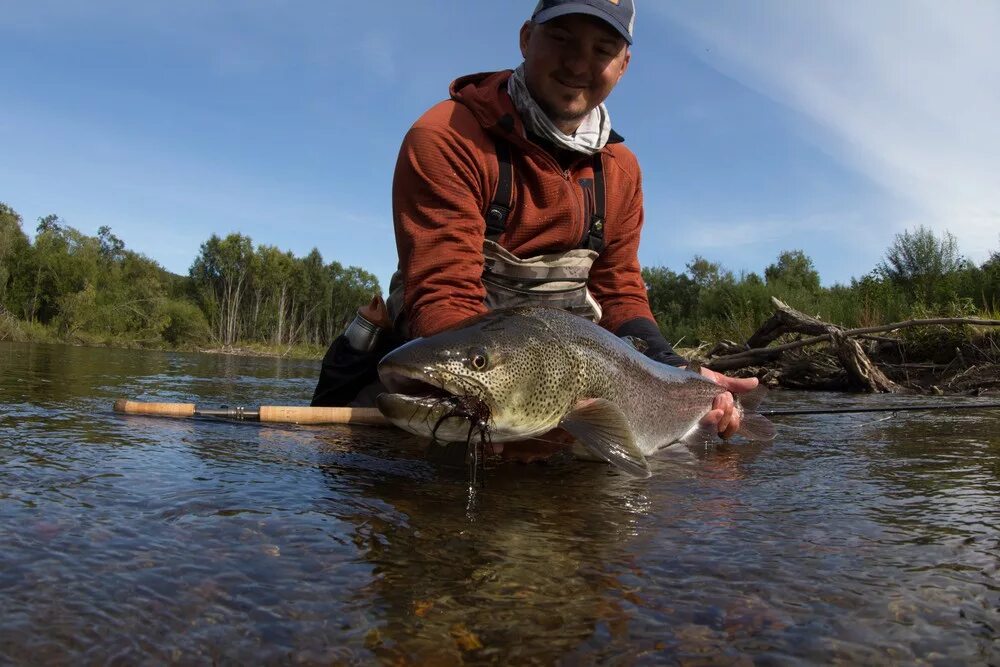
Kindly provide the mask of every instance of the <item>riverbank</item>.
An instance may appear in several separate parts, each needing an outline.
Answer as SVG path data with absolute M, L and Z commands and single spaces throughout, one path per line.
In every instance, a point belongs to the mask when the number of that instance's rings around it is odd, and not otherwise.
M 988 395 L 1000 394 L 1000 331 L 965 327 L 958 328 L 939 326 L 896 338 L 879 337 L 865 339 L 862 351 L 876 369 L 904 392 L 921 394 Z M 78 332 L 63 337 L 52 327 L 17 320 L 3 312 L 0 316 L 0 341 L 27 342 L 118 349 L 146 349 L 237 356 L 320 360 L 326 352 L 325 346 L 303 344 L 277 345 L 255 342 L 241 342 L 227 346 L 186 344 L 171 346 L 158 339 L 154 341 Z M 770 388 L 825 390 L 855 393 L 862 390 L 832 345 L 820 345 L 791 351 L 762 363 L 748 364 L 738 368 L 719 369 L 716 364 L 727 355 L 704 354 L 705 348 L 678 349 L 679 354 L 732 375 L 744 377 L 756 376 Z M 712 349 L 725 349 L 723 344 Z
M 235 345 L 223 346 L 187 343 L 178 345 L 171 345 L 159 338 L 148 340 L 78 331 L 68 335 L 61 335 L 54 327 L 17 320 L 8 313 L 0 313 L 0 341 L 28 343 L 62 344 L 76 346 L 134 350 L 141 349 L 231 355 L 235 356 L 310 359 L 320 360 L 325 353 L 327 347 L 307 344 L 278 345 L 255 342 L 239 342 Z

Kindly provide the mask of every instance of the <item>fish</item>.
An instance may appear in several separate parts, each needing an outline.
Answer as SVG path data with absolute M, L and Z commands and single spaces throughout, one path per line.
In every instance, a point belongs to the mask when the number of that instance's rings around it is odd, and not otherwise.
M 394 425 L 413 434 L 447 442 L 468 441 L 474 430 L 486 428 L 492 442 L 508 442 L 536 438 L 559 427 L 570 433 L 578 445 L 574 451 L 582 457 L 603 460 L 636 477 L 651 475 L 648 458 L 678 443 L 690 445 L 719 439 L 714 425 L 701 425 L 701 419 L 711 410 L 715 396 L 727 390 L 697 372 L 660 363 L 645 356 L 635 346 L 589 320 L 560 309 L 542 306 L 526 306 L 494 310 L 466 321 L 461 326 L 428 337 L 416 338 L 387 354 L 378 365 L 379 379 L 387 390 L 376 397 L 377 408 Z M 735 399 L 742 416 L 739 434 L 751 440 L 770 441 L 775 437 L 774 424 L 754 411 L 764 391 L 762 387 Z

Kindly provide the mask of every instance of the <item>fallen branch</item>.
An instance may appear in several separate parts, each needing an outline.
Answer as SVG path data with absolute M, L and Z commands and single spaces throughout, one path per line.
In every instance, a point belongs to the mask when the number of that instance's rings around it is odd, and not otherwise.
M 725 348 L 714 351 L 723 354 L 705 365 L 715 371 L 734 370 L 776 359 L 788 351 L 825 342 L 834 342 L 834 331 L 847 337 L 886 332 L 918 326 L 941 325 L 1000 326 L 1000 320 L 972 318 L 945 318 L 917 319 L 885 325 L 844 330 L 802 314 L 799 321 L 790 315 L 797 312 L 776 298 L 772 297 L 778 311 L 748 341 L 749 350 L 726 355 Z M 824 332 L 805 339 L 773 347 L 762 347 L 785 333 L 817 333 Z M 779 323 L 784 323 L 785 330 L 778 330 Z
M 916 326 L 942 325 L 947 326 L 973 325 L 980 326 L 1000 326 L 1000 320 L 988 320 L 976 318 L 939 318 L 905 321 L 874 327 L 867 327 L 847 330 L 800 312 L 772 296 L 775 312 L 750 338 L 742 351 L 734 344 L 717 345 L 711 352 L 720 355 L 705 364 L 714 371 L 729 371 L 776 360 L 789 351 L 820 343 L 829 344 L 846 377 L 835 371 L 818 374 L 813 369 L 797 377 L 786 368 L 778 377 L 783 384 L 805 383 L 818 387 L 835 383 L 868 392 L 890 393 L 903 391 L 903 387 L 894 382 L 872 362 L 856 338 Z M 791 333 L 806 334 L 809 338 L 774 347 L 767 346 L 782 336 Z

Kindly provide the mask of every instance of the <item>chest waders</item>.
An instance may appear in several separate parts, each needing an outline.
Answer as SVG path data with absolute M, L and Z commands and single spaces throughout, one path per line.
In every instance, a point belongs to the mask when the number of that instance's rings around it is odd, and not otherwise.
M 498 138 L 496 146 L 499 169 L 498 183 L 493 199 L 485 212 L 486 232 L 483 251 L 485 263 L 482 281 L 487 292 L 486 305 L 491 309 L 528 305 L 545 305 L 569 311 L 597 322 L 601 319 L 601 308 L 587 287 L 591 267 L 604 246 L 605 190 L 602 158 L 600 153 L 593 155 L 593 209 L 578 248 L 526 258 L 519 258 L 499 245 L 497 241 L 505 229 L 513 207 L 513 181 L 514 173 L 508 142 Z
M 587 288 L 591 267 L 604 247 L 605 213 L 605 185 L 601 152 L 593 156 L 593 207 L 582 238 L 577 248 L 521 259 L 498 244 L 498 239 L 505 230 L 514 205 L 513 196 L 514 172 L 509 144 L 498 137 L 495 141 L 499 172 L 498 183 L 493 197 L 484 214 L 486 229 L 483 247 L 484 265 L 482 280 L 486 293 L 486 305 L 490 310 L 525 305 L 544 305 L 569 311 L 596 322 L 601 319 L 602 309 Z M 381 390 L 376 369 L 379 359 L 406 340 L 406 319 L 403 311 L 403 284 L 397 271 L 392 277 L 386 306 L 392 326 L 385 328 L 377 325 L 360 313 L 341 336 L 334 341 L 323 360 L 320 378 L 312 400 L 313 406 L 372 405 L 375 397 Z

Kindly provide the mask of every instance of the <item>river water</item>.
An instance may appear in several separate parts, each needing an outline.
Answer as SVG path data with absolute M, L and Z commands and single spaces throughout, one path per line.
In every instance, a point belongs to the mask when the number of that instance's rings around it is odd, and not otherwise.
M 774 443 L 719 446 L 655 462 L 651 480 L 632 480 L 602 465 L 561 459 L 547 464 L 490 463 L 483 488 L 470 497 L 467 467 L 448 450 L 427 452 L 419 441 L 384 428 L 304 427 L 124 416 L 110 410 L 116 397 L 218 405 L 306 404 L 319 362 L 0 343 L 0 664 L 141 663 L 426 663 L 827 664 L 1000 664 L 1000 410 L 783 417 Z M 767 408 L 899 403 L 898 397 L 772 392 Z

